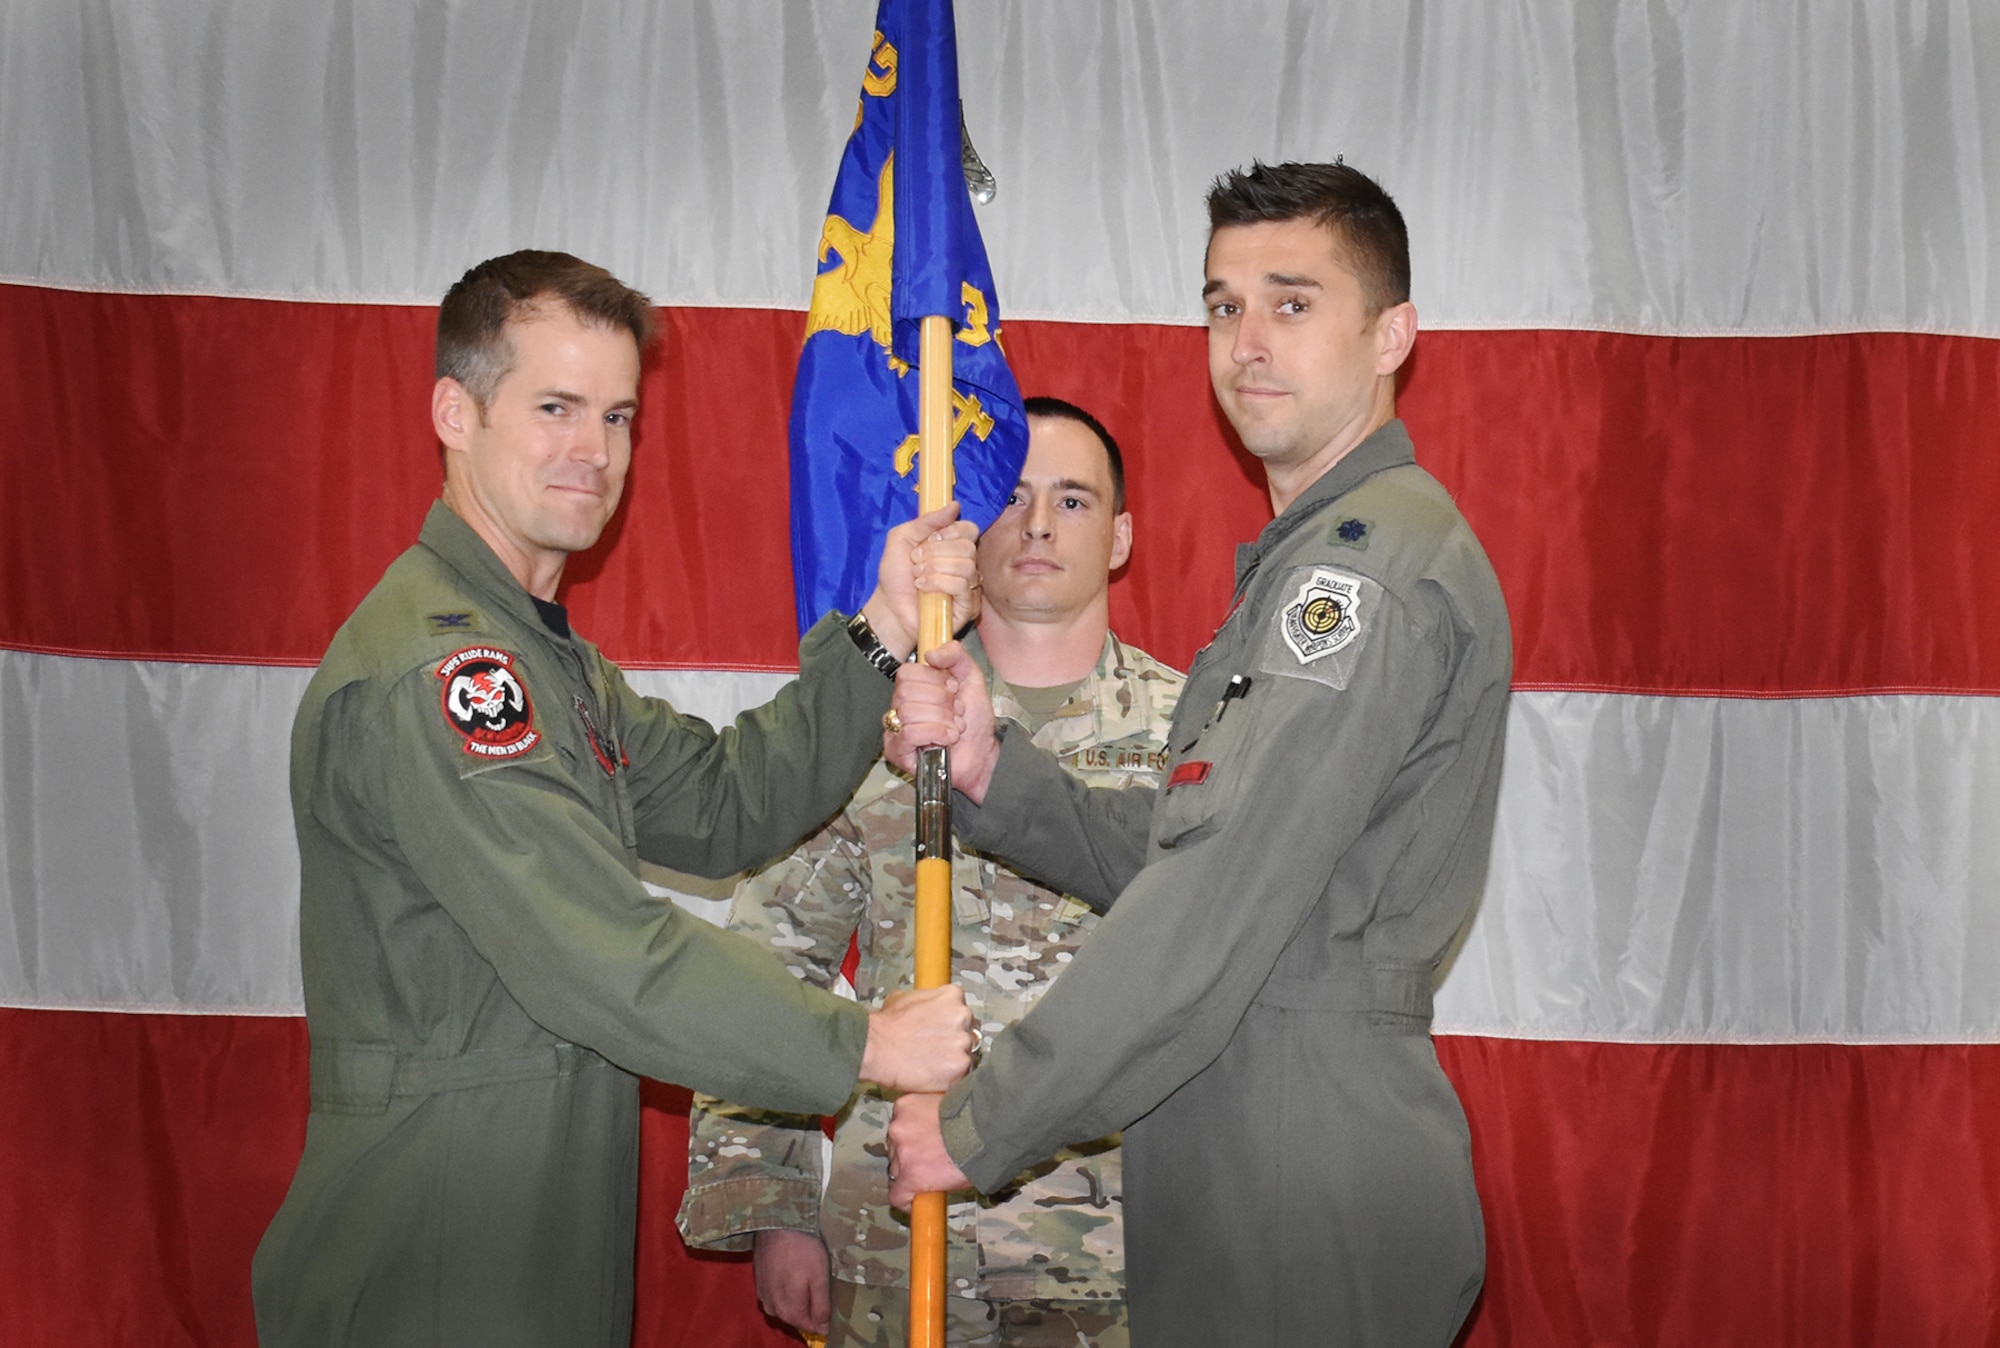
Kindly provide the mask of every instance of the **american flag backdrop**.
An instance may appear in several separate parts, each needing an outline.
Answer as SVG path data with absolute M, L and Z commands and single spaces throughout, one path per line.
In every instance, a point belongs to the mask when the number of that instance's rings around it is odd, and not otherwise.
M 2000 1331 L 2000 825 L 2000 409 L 2000 11 L 1985 0 L 1496 0 L 1492 3 L 961 0 L 957 17 L 965 121 L 1000 190 L 978 213 L 1021 389 L 1080 401 L 1127 447 L 1138 545 L 1112 600 L 1121 635 L 1183 665 L 1224 613 L 1233 545 L 1262 527 L 1269 504 L 1208 396 L 1198 294 L 1208 180 L 1248 161 L 1342 156 L 1381 179 L 1410 219 L 1421 334 L 1400 402 L 1423 463 L 1452 489 L 1494 559 L 1513 617 L 1517 678 L 1490 886 L 1438 997 L 1439 1050 L 1471 1117 L 1491 1262 L 1467 1345 L 1990 1344 Z M 647 365 L 628 502 L 601 545 L 569 570 L 575 624 L 680 707 L 715 718 L 770 695 L 795 658 L 784 443 L 817 239 L 870 45 L 874 0 L 421 4 L 30 2 L 0 8 L 0 1250 L 0 1344 L 248 1344 L 248 1255 L 288 1181 L 304 1132 L 305 1060 L 285 758 L 291 712 L 330 633 L 417 529 L 441 476 L 426 417 L 434 302 L 470 262 L 523 246 L 562 248 L 606 265 L 662 304 L 666 337 Z M 740 1265 L 688 1258 L 670 1228 L 681 1176 L 676 1091 L 658 1086 L 647 1122 L 638 1338 L 648 1344 L 774 1344 Z

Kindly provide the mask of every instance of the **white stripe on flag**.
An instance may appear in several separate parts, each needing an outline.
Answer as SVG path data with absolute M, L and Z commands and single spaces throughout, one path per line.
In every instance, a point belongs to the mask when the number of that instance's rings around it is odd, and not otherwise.
M 959 27 L 968 128 L 1001 187 L 979 218 L 1011 317 L 1195 323 L 1206 187 L 1217 172 L 1258 159 L 1345 157 L 1382 178 L 1413 226 L 1416 300 L 1427 325 L 1753 335 L 1886 329 L 2000 335 L 2000 229 L 1988 131 L 2000 125 L 1999 8 L 1985 0 L 1934 0 L 1926 5 L 1721 2 L 1689 8 L 1522 0 L 1504 4 L 1145 0 L 1117 6 L 966 6 Z M 0 276 L 66 286 L 429 304 L 474 260 L 535 242 L 602 262 L 664 303 L 801 309 L 811 286 L 805 268 L 867 50 L 869 0 L 565 7 L 558 21 L 535 5 L 308 7 L 249 21 L 223 0 L 173 5 L 0 7 L 0 125 L 36 129 L 0 139 Z
M 1481 913 L 1439 996 L 1437 1029 L 1450 1032 L 1596 1040 L 1738 1042 L 1799 1040 L 1847 1043 L 2000 1040 L 2000 832 L 1990 825 L 2000 804 L 2000 759 L 1978 747 L 2000 742 L 2000 698 L 1919 696 L 1773 700 L 1516 692 L 1512 704 L 1492 872 Z
M 0 650 L 0 931 L 0 1006 L 297 1015 L 303 1010 L 297 948 L 298 865 L 289 804 L 288 772 L 290 723 L 312 671 L 296 668 L 80 659 Z M 723 721 L 770 698 L 788 676 L 734 671 L 634 671 L 627 677 L 643 693 L 665 697 L 686 714 Z M 689 888 L 661 872 L 650 878 Z
M 2000 1041 L 2000 834 L 1981 823 L 2000 815 L 2000 763 L 1974 746 L 2000 741 L 2000 699 L 1921 696 L 1769 701 L 1531 692 L 1514 695 L 1492 880 L 1479 918 L 1439 997 L 1439 1030 L 1490 1035 L 1633 1041 Z M 300 1010 L 295 918 L 297 870 L 285 785 L 289 724 L 308 672 L 282 668 L 86 660 L 0 651 L 0 844 L 0 919 L 17 940 L 0 943 L 0 1005 L 292 1014 Z M 631 675 L 637 688 L 718 723 L 774 694 L 783 675 L 666 670 Z

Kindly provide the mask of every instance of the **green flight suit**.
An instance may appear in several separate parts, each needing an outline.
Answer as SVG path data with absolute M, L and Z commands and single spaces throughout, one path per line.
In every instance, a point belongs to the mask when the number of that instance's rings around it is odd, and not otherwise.
M 800 679 L 722 732 L 635 692 L 590 643 L 555 629 L 477 535 L 442 503 L 432 507 L 418 544 L 398 558 L 334 638 L 294 721 L 291 788 L 301 859 L 301 948 L 311 1056 L 311 1109 L 300 1168 L 253 1261 L 253 1291 L 263 1344 L 625 1345 L 630 1342 L 640 1073 L 781 1110 L 834 1109 L 852 1094 L 867 1033 L 865 1009 L 800 983 L 758 946 L 684 914 L 640 884 L 640 859 L 707 876 L 727 875 L 786 851 L 838 809 L 875 759 L 891 686 L 829 617 L 802 640 Z
M 982 807 L 955 802 L 960 836 L 1070 894 L 1117 902 L 1050 991 L 943 1100 L 946 1147 L 976 1185 L 989 1191 L 1064 1143 L 1124 1127 L 1128 1270 L 1133 1342 L 1143 1348 L 1449 1345 L 1483 1280 L 1484 1242 L 1464 1114 L 1429 1042 L 1432 983 L 1483 887 L 1497 794 L 1512 654 L 1504 602 L 1484 552 L 1443 488 L 1416 466 L 1403 424 L 1394 420 L 1348 453 L 1238 554 L 1237 605 L 1192 667 L 1174 718 L 1162 790 L 1089 791 L 1010 733 Z

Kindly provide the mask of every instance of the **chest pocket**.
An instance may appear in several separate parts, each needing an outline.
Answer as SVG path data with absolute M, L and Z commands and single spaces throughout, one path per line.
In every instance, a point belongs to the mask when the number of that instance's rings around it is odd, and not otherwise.
M 1207 719 L 1195 725 L 1177 724 L 1171 742 L 1173 750 L 1152 819 L 1154 845 L 1167 850 L 1197 842 L 1212 833 L 1246 791 L 1251 747 L 1255 744 L 1256 709 L 1263 690 L 1256 681 L 1246 679 L 1235 685 L 1220 680 L 1220 691 L 1196 691 L 1183 705 Z

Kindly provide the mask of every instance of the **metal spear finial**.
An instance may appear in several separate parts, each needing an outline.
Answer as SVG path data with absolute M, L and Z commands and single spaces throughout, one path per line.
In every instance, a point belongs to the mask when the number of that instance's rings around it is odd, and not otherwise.
M 997 183 L 992 173 L 984 163 L 972 143 L 966 124 L 961 100 L 960 107 L 961 119 L 961 163 L 964 176 L 972 198 L 980 205 L 989 204 L 997 194 Z

